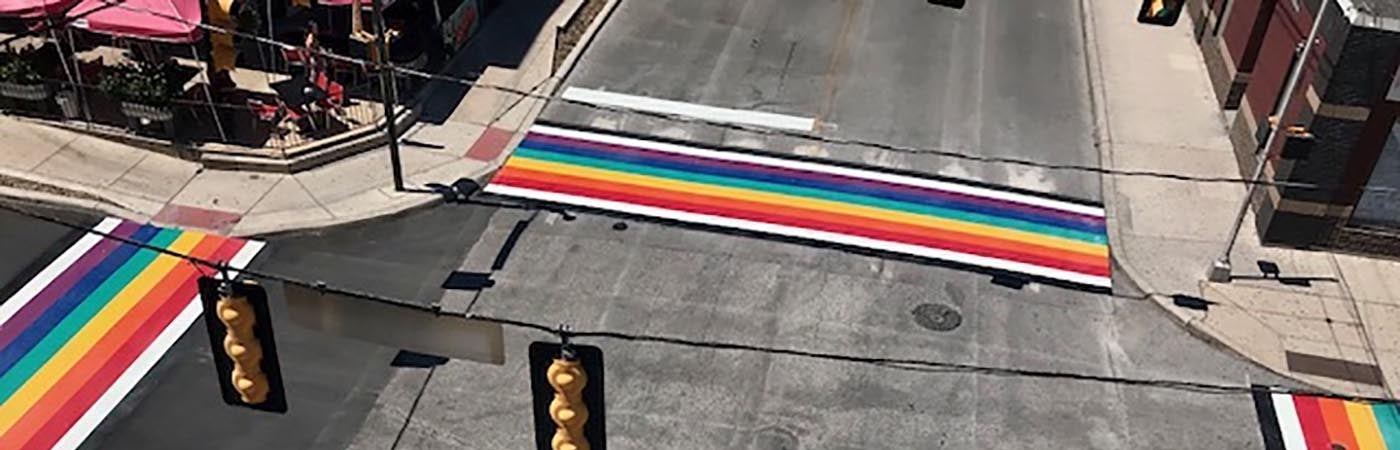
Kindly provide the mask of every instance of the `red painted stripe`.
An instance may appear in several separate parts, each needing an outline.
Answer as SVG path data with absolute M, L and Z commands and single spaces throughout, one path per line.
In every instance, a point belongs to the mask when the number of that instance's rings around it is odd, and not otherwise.
M 862 217 L 832 213 L 802 208 L 791 208 L 724 198 L 674 192 L 667 194 L 662 189 L 650 189 L 642 197 L 636 189 L 590 180 L 575 179 L 559 184 L 539 179 L 517 180 L 508 174 L 501 184 L 517 185 L 537 183 L 531 188 L 630 203 L 820 230 L 935 248 L 945 249 L 1079 272 L 1107 276 L 1107 259 L 1026 244 L 931 228 L 912 226 Z
M 0 438 L 4 442 L 24 443 L 29 441 L 82 386 L 107 362 L 120 346 L 134 333 L 137 326 L 144 322 L 159 305 L 168 298 L 170 293 L 186 282 L 192 274 L 187 265 L 181 265 L 165 275 L 154 287 L 115 323 L 112 329 L 106 331 L 102 337 L 55 385 Z M 192 254 L 202 258 L 218 250 L 224 239 L 209 236 L 202 239 L 192 250 Z
M 566 147 L 572 147 L 604 153 L 616 153 L 668 160 L 715 167 L 722 167 L 808 179 L 818 179 L 832 182 L 858 185 L 870 188 L 888 190 L 942 198 L 1019 212 L 1025 214 L 1053 216 L 1067 220 L 1073 220 L 1104 227 L 1105 218 L 1082 214 L 1025 203 L 966 194 L 945 190 L 865 178 L 778 166 L 690 155 L 633 146 L 628 146 L 554 135 L 532 131 L 521 145 L 526 147 L 532 141 Z
M 175 267 L 184 281 L 166 295 L 148 297 L 142 300 L 143 305 L 150 299 L 156 308 L 145 321 L 127 321 L 126 316 L 118 326 L 131 331 L 130 337 L 124 341 L 103 339 L 111 355 L 74 395 L 47 420 L 23 449 L 47 449 L 59 440 L 70 428 L 111 386 L 150 345 L 160 333 L 166 329 L 187 305 L 187 301 L 197 295 L 197 268 L 188 264 L 180 264 Z M 222 238 L 223 242 L 213 255 L 205 258 L 217 261 L 226 261 L 232 258 L 244 244 L 243 240 Z
M 1320 406 L 1316 397 L 1295 395 L 1293 399 L 1308 450 L 1331 450 L 1331 441 L 1329 437 Z
M 532 176 L 529 171 L 517 168 L 497 176 L 495 183 L 662 208 L 819 230 L 992 257 L 1107 277 L 1108 270 L 1106 258 L 1093 258 L 1092 263 L 1077 259 L 1078 254 L 1011 241 L 1001 240 L 943 230 L 897 224 L 876 219 L 799 208 L 779 206 L 697 194 L 673 192 L 662 189 L 639 190 L 623 185 L 553 174 L 547 177 Z

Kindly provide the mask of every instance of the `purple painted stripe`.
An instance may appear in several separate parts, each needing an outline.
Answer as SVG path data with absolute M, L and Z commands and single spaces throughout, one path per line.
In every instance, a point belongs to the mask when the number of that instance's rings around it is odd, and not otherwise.
M 102 239 L 51 282 L 7 321 L 0 325 L 0 349 L 5 348 L 59 298 L 68 291 L 91 270 L 122 243 L 112 239 Z M 129 238 L 133 232 L 139 228 L 138 224 L 127 221 L 123 221 L 109 233 L 124 238 Z
M 822 180 L 832 182 L 854 184 L 876 189 L 887 189 L 911 194 L 935 196 L 951 200 L 981 204 L 1000 209 L 1014 210 L 1028 214 L 1044 215 L 1089 224 L 1103 224 L 1106 218 L 1039 206 L 936 189 L 826 173 L 688 155 L 545 134 L 538 131 L 531 131 L 524 141 L 536 141 L 560 145 L 580 146 L 586 148 L 632 154 L 677 161 L 761 172 L 772 174 Z

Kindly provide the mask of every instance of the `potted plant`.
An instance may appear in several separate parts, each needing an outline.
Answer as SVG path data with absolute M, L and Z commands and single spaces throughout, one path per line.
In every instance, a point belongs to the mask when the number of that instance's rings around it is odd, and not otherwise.
M 0 96 L 21 100 L 38 101 L 47 99 L 50 94 L 48 87 L 42 76 L 30 61 L 19 55 L 12 54 L 0 62 Z
M 173 64 L 169 63 L 163 64 L 138 63 L 124 65 L 104 72 L 104 76 L 99 81 L 98 87 L 109 96 L 120 103 L 122 113 L 129 118 L 138 120 L 143 124 L 154 122 L 169 122 L 173 117 L 172 100 L 179 94 L 181 86 L 176 81 Z

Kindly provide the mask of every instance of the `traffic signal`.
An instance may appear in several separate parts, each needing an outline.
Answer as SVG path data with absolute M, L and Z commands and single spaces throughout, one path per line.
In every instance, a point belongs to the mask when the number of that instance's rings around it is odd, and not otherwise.
M 957 9 L 961 9 L 965 6 L 966 0 L 927 0 L 927 3 L 935 5 L 938 5 Z
M 1166 26 L 1171 26 L 1176 23 L 1184 8 L 1185 0 L 1142 0 L 1142 5 L 1137 20 L 1141 23 Z
M 223 399 L 227 404 L 283 414 L 287 407 L 266 294 L 262 287 L 250 282 L 227 282 L 209 277 L 201 277 L 198 282 L 211 348 Z
M 604 416 L 604 399 L 603 354 L 598 347 L 571 344 L 566 347 L 558 343 L 534 342 L 529 347 L 529 356 L 534 409 L 537 450 L 606 450 L 606 430 Z

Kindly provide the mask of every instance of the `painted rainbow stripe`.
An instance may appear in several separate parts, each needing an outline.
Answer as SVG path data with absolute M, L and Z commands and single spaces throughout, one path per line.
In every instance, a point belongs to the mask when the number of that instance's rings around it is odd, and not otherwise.
M 1312 396 L 1287 394 L 1256 390 L 1254 396 L 1266 450 L 1309 450 L 1316 449 L 1331 450 L 1334 443 L 1350 450 L 1400 450 L 1400 414 L 1395 403 L 1370 403 Z
M 651 141 L 601 133 L 535 125 L 485 189 L 487 193 L 792 237 L 913 255 L 1048 278 L 1098 288 L 1111 288 L 1104 209 L 1050 198 L 886 172 Z
M 197 299 L 197 268 L 174 257 L 89 233 L 83 236 L 0 306 L 0 449 L 77 448 L 186 330 L 203 310 Z M 236 268 L 242 268 L 261 250 L 262 243 L 174 229 L 162 228 L 109 218 L 101 222 L 94 230 L 205 259 L 227 261 Z

